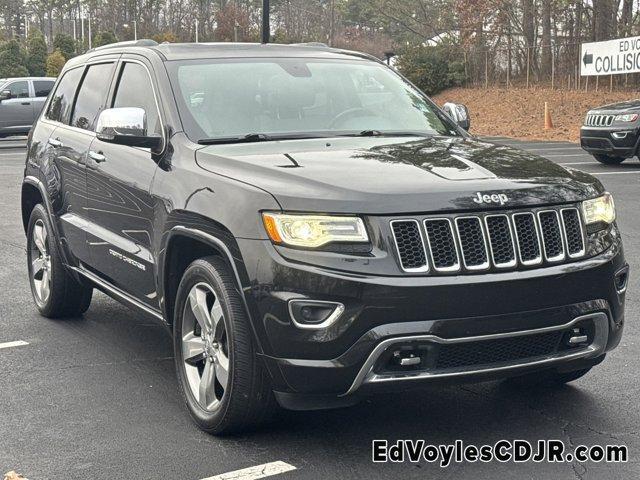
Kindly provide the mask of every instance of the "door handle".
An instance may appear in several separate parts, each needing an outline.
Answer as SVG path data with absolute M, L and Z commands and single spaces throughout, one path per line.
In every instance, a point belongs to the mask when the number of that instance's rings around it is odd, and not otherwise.
M 53 146 L 55 148 L 62 147 L 63 145 L 63 144 L 59 139 L 55 139 L 49 138 L 48 141 L 49 145 Z
M 32 103 L 28 102 L 21 102 L 21 105 L 29 105 Z
M 102 163 L 106 161 L 106 157 L 100 152 L 95 152 L 90 150 L 88 155 L 94 162 L 98 163 Z

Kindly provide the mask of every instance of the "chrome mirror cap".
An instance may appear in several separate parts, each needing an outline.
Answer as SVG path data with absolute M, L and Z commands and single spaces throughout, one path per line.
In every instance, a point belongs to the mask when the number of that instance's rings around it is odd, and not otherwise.
M 470 117 L 468 108 L 463 104 L 459 104 L 448 102 L 443 105 L 443 109 L 456 124 L 465 130 L 469 131 L 470 125 Z
M 147 137 L 146 114 L 144 109 L 135 107 L 123 107 L 121 108 L 112 108 L 104 110 L 99 115 L 96 128 L 96 134 L 101 139 L 105 139 L 112 138 L 118 135 L 143 137 Z
M 163 144 L 163 140 L 161 136 L 157 135 L 149 135 L 147 129 L 146 113 L 144 109 L 135 107 L 121 107 L 103 110 L 99 115 L 96 127 L 96 135 L 99 140 L 109 143 L 152 149 L 152 152 L 157 153 L 162 150 Z

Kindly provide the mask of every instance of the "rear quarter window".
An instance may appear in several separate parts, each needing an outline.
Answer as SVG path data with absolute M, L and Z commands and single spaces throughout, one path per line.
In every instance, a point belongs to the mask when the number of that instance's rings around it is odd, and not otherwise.
M 80 67 L 68 71 L 64 74 L 58 85 L 52 98 L 46 114 L 46 118 L 55 121 L 67 124 L 70 118 L 74 98 L 84 69 Z

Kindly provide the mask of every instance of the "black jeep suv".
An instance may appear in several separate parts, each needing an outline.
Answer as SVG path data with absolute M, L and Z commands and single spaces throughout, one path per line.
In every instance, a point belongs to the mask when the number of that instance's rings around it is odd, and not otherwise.
M 78 316 L 88 308 L 94 288 L 165 323 L 173 333 L 179 389 L 195 422 L 206 431 L 220 434 L 256 424 L 277 404 L 296 410 L 348 405 L 368 393 L 447 380 L 470 381 L 506 377 L 555 384 L 579 378 L 618 344 L 622 333 L 627 270 L 612 197 L 595 178 L 518 150 L 474 139 L 395 71 L 365 55 L 313 45 L 163 44 L 141 41 L 97 49 L 68 62 L 29 138 L 22 198 L 23 222 L 28 239 L 28 271 L 36 307 L 46 317 Z
M 640 142 L 640 99 L 602 106 L 589 111 L 586 116 L 580 132 L 581 147 L 601 163 L 608 165 L 616 165 L 621 163 L 626 159 L 638 155 L 638 149 Z

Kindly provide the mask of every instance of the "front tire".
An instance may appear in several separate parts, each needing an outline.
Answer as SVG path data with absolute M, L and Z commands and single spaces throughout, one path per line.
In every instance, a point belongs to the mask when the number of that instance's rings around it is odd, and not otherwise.
M 27 231 L 27 256 L 29 280 L 34 301 L 41 315 L 51 318 L 78 317 L 87 310 L 91 302 L 93 287 L 78 282 L 65 268 L 46 210 L 42 204 L 37 204 L 31 213 Z
M 622 163 L 625 159 L 624 157 L 618 157 L 609 155 L 601 154 L 593 154 L 594 158 L 599 162 L 606 165 L 617 165 Z
M 193 262 L 185 271 L 177 292 L 174 317 L 174 348 L 179 390 L 194 421 L 203 430 L 211 434 L 220 435 L 233 433 L 254 427 L 269 417 L 275 406 L 270 379 L 262 363 L 256 356 L 255 345 L 247 316 L 233 277 L 225 261 L 219 257 L 211 256 Z

